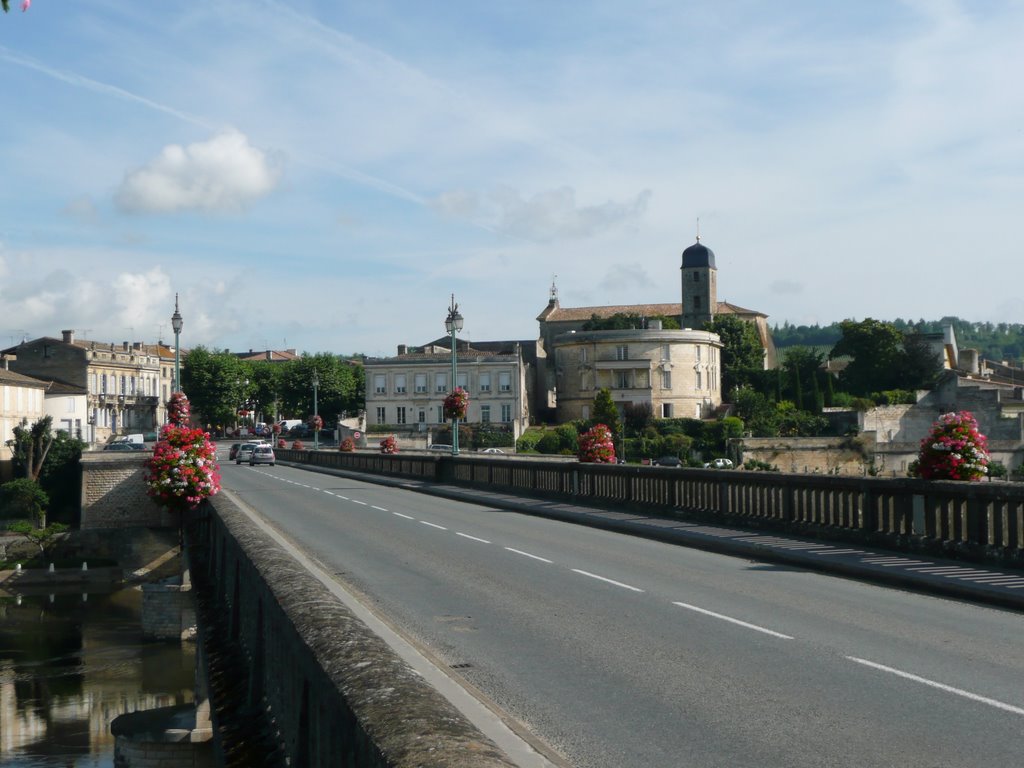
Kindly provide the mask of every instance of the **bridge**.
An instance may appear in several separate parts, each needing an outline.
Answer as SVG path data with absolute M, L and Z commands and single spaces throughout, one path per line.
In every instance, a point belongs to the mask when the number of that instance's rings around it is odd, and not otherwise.
M 191 520 L 188 530 L 195 590 L 209 617 L 206 630 L 233 648 L 236 708 L 266 715 L 267 765 L 287 757 L 293 765 L 371 765 L 528 765 L 821 764 L 822 755 L 855 755 L 861 764 L 1002 764 L 1019 745 L 1022 668 L 1019 615 L 899 592 L 889 594 L 850 580 L 820 580 L 805 567 L 1021 609 L 1024 575 L 1019 571 L 1024 490 L 1018 483 L 971 484 L 589 465 L 497 458 L 281 451 L 279 468 L 224 467 L 226 491 Z M 375 617 L 357 615 L 360 600 L 391 616 L 440 676 L 463 684 L 487 705 L 475 715 L 365 625 Z M 836 720 L 858 724 L 853 733 L 823 735 Z M 708 550 L 739 554 L 750 560 L 706 561 Z M 809 689 L 793 685 L 816 676 Z

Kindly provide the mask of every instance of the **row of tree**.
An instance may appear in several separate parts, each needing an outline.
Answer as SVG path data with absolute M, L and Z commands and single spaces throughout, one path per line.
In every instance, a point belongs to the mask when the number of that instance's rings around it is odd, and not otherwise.
M 305 354 L 299 359 L 288 361 L 245 361 L 230 352 L 216 352 L 200 346 L 193 349 L 185 356 L 181 373 L 182 387 L 187 394 L 193 411 L 204 424 L 227 425 L 236 423 L 240 410 L 262 415 L 269 421 L 284 418 L 312 419 L 314 411 L 314 374 L 318 382 L 316 390 L 316 409 L 326 424 L 332 424 L 340 417 L 353 414 L 365 407 L 365 378 L 363 364 L 327 353 Z

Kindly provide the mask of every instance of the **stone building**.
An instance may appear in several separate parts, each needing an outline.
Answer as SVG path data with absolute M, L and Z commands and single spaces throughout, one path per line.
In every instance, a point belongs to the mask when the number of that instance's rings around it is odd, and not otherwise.
M 156 430 L 165 420 L 165 406 L 173 376 L 173 349 L 167 357 L 157 345 L 123 342 L 119 344 L 75 339 L 73 330 L 63 330 L 61 338 L 43 337 L 28 341 L 2 351 L 12 357 L 9 369 L 28 376 L 53 382 L 86 392 L 86 420 L 89 427 L 84 433 L 89 435 L 94 443 L 103 443 L 115 435 Z
M 10 370 L 8 366 L 13 362 L 5 353 L 0 364 L 0 482 L 9 476 L 9 463 L 13 455 L 5 443 L 14 438 L 14 429 L 24 421 L 30 426 L 45 415 L 44 404 L 47 382 Z
M 397 356 L 382 358 L 368 358 L 364 361 L 366 380 L 366 428 L 371 431 L 384 426 L 426 431 L 447 422 L 443 414 L 443 401 L 452 387 L 450 339 L 444 338 L 421 347 L 399 346 Z M 470 343 L 458 340 L 456 344 L 457 360 L 457 380 L 453 383 L 469 392 L 470 403 L 466 421 L 470 423 L 496 423 L 508 425 L 516 438 L 528 426 L 530 419 L 530 392 L 536 343 L 515 341 Z
M 632 408 L 646 408 L 655 418 L 709 418 L 721 403 L 720 364 L 721 343 L 717 335 L 706 331 L 668 330 L 655 327 L 634 330 L 574 331 L 555 337 L 554 344 L 557 396 L 557 418 L 559 422 L 590 418 L 590 409 L 597 392 L 603 388 L 608 388 L 616 405 L 624 412 Z

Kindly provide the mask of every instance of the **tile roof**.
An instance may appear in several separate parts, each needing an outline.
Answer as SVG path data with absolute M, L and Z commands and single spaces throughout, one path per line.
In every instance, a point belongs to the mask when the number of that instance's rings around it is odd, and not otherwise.
M 547 322 L 576 322 L 589 320 L 595 315 L 599 318 L 607 318 L 617 314 L 633 314 L 650 317 L 659 315 L 673 317 L 678 317 L 681 313 L 681 303 L 669 303 L 597 306 L 587 307 L 557 307 L 547 314 L 546 318 Z M 717 314 L 763 315 L 762 313 L 723 301 L 717 303 Z

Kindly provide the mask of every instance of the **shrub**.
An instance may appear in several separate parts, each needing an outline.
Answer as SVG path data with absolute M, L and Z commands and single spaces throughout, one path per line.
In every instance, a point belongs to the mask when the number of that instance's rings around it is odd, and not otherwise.
M 926 479 L 940 479 L 966 481 L 978 481 L 988 473 L 987 439 L 978 430 L 978 425 L 970 411 L 943 414 L 933 425 L 931 432 L 921 442 L 918 459 L 912 463 L 909 471 L 912 475 Z
M 8 482 L 0 486 L 0 517 L 9 518 L 26 518 L 37 524 L 42 520 L 44 512 L 49 503 L 49 497 L 36 481 L 29 478 L 19 478 Z

